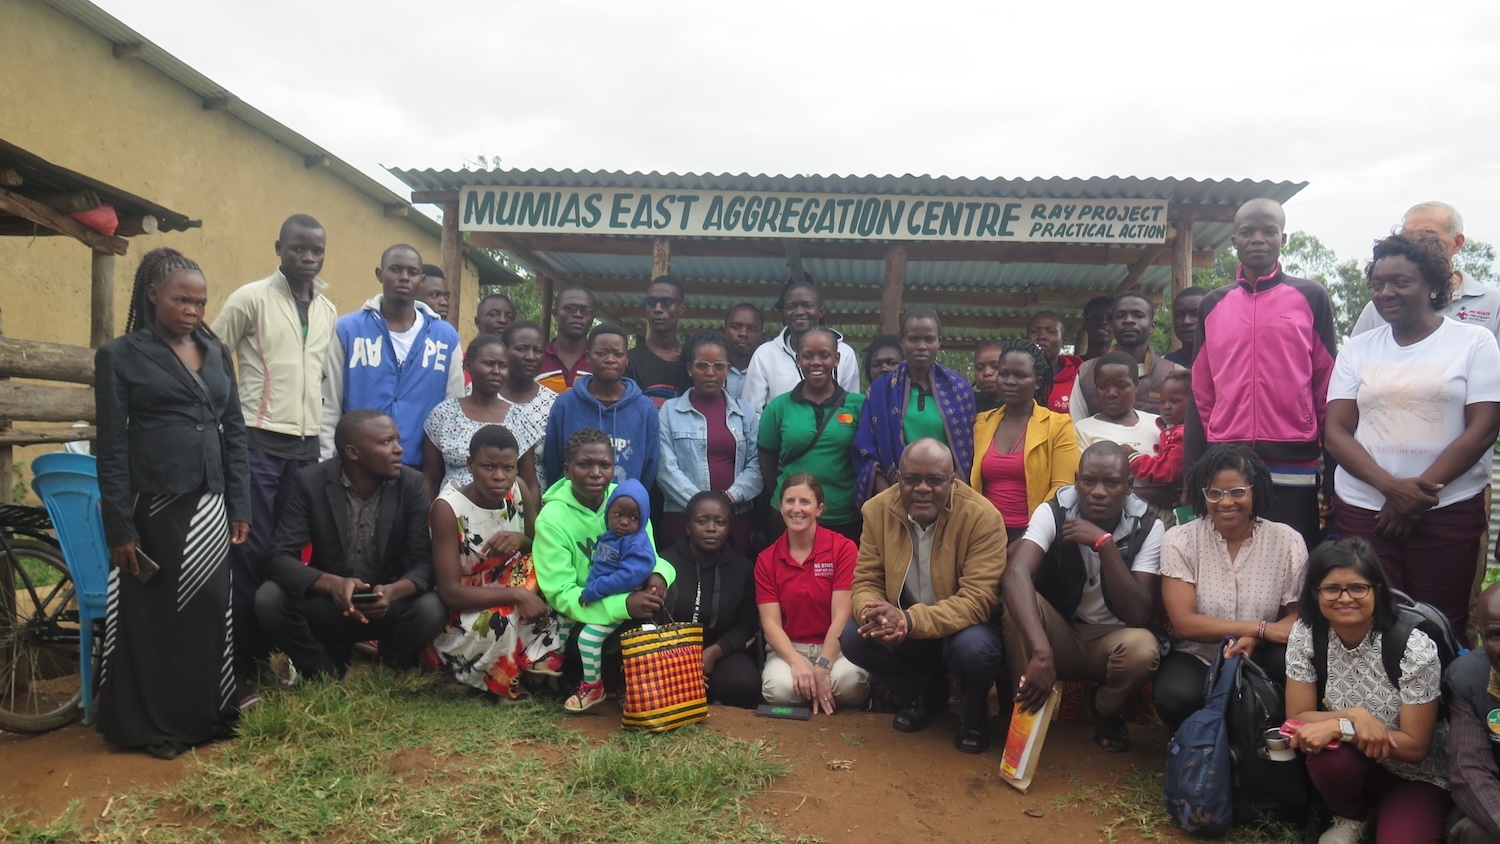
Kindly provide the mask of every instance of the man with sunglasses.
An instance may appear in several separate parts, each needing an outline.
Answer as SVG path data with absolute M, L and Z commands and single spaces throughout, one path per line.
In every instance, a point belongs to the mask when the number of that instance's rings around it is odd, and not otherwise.
M 685 308 L 685 297 L 681 281 L 671 274 L 655 277 L 647 288 L 644 304 L 648 327 L 644 342 L 637 342 L 628 354 L 625 376 L 635 382 L 657 407 L 686 391 L 690 385 L 686 368 L 681 361 L 682 347 L 678 337 L 678 325 Z
M 1068 486 L 1035 509 L 1024 537 L 1018 541 L 1003 581 L 1007 658 L 1017 701 L 1032 712 L 1044 706 L 1056 680 L 1085 680 L 1100 684 L 1096 698 L 1096 744 L 1108 752 L 1123 752 L 1132 748 L 1122 709 L 1131 694 L 1154 675 L 1160 659 L 1160 644 L 1148 628 L 1159 589 L 1159 573 L 1164 527 L 1146 501 L 1132 493 L 1133 479 L 1126 453 L 1118 444 L 1102 441 L 1091 445 L 1081 456 L 1074 486 Z
M 898 707 L 892 728 L 905 733 L 923 730 L 944 706 L 947 696 L 945 674 L 956 679 L 963 695 L 955 748 L 966 753 L 981 754 L 989 748 L 988 693 L 1000 671 L 1004 655 L 1000 626 L 992 616 L 1006 564 L 1005 529 L 998 511 L 983 495 L 955 478 L 952 451 L 937 439 L 922 438 L 907 446 L 900 457 L 898 483 L 872 497 L 863 507 L 864 524 L 851 594 L 852 617 L 839 638 L 844 657 L 873 674 L 892 694 Z
M 559 292 L 555 300 L 553 314 L 557 335 L 545 346 L 543 358 L 536 381 L 559 395 L 569 389 L 579 374 L 592 374 L 587 355 L 587 338 L 593 324 L 596 311 L 593 293 L 582 286 L 570 285 Z

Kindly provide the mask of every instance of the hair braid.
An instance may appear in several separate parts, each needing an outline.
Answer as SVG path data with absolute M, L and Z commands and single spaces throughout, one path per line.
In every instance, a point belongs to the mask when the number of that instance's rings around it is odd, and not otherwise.
M 1038 345 L 1028 339 L 1012 338 L 1000 344 L 1002 361 L 1007 354 L 1013 353 L 1026 355 L 1032 358 L 1036 381 L 1035 400 L 1039 406 L 1048 407 L 1053 380 L 1052 366 Z
M 126 333 L 151 326 L 155 321 L 155 309 L 147 295 L 148 289 L 157 285 L 171 273 L 180 270 L 202 271 L 198 265 L 178 251 L 169 247 L 159 247 L 148 252 L 143 256 L 135 275 L 126 326 Z M 205 324 L 200 327 L 208 337 L 214 336 Z

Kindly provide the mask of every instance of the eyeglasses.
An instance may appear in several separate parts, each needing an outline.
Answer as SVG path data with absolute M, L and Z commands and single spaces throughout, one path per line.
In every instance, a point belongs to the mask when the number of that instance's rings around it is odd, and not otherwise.
M 951 475 L 944 476 L 940 475 L 925 476 L 912 474 L 902 474 L 899 480 L 903 487 L 914 488 L 924 484 L 933 489 L 939 489 L 949 484 L 953 480 Z
M 646 296 L 643 301 L 645 307 L 649 310 L 653 310 L 659 307 L 663 309 L 669 309 L 678 304 L 678 299 L 671 297 L 658 297 Z
M 723 361 L 712 362 L 700 360 L 694 360 L 691 365 L 694 371 L 701 373 L 705 373 L 712 372 L 720 374 L 727 372 L 729 364 Z
M 564 305 L 557 308 L 558 312 L 569 315 L 582 316 L 590 316 L 595 313 L 595 309 L 591 306 L 577 305 Z
M 1332 585 L 1318 586 L 1317 593 L 1322 600 L 1331 602 L 1339 599 L 1341 595 L 1347 593 L 1350 598 L 1356 600 L 1362 600 L 1372 592 L 1373 586 L 1367 583 L 1355 583 L 1344 586 Z
M 1206 500 L 1211 503 L 1216 503 L 1227 497 L 1232 501 L 1237 502 L 1244 501 L 1250 494 L 1252 488 L 1244 486 L 1238 486 L 1226 490 L 1210 487 L 1201 490 Z

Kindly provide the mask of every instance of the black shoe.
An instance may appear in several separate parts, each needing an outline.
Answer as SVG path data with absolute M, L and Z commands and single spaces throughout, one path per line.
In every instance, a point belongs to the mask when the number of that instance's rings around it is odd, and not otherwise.
M 990 748 L 991 738 L 987 730 L 961 727 L 955 735 L 954 744 L 959 751 L 970 754 L 983 754 Z
M 177 743 L 169 741 L 163 741 L 145 745 L 143 749 L 148 755 L 161 760 L 171 760 L 177 758 L 185 748 Z
M 919 731 L 927 727 L 931 722 L 935 713 L 926 703 L 919 700 L 908 705 L 897 711 L 893 718 L 892 725 L 895 730 L 902 732 L 911 733 Z

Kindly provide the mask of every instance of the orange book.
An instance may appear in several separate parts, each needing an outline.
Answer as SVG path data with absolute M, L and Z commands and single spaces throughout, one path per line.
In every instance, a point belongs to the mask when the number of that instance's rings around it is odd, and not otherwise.
M 1060 691 L 1054 686 L 1043 707 L 1033 712 L 1023 711 L 1019 703 L 1014 705 L 1004 748 L 1002 753 L 1001 776 L 1003 780 L 1023 793 L 1028 790 L 1037 767 L 1045 737 L 1060 700 Z

